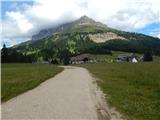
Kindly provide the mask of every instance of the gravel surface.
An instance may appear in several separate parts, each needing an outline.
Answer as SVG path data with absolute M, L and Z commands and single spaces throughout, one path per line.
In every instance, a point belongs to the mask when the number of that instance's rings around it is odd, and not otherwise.
M 94 98 L 95 98 L 92 90 L 91 85 L 93 81 L 91 76 L 86 69 L 78 67 L 73 67 L 67 66 L 69 67 L 65 67 L 64 71 L 55 76 L 55 77 L 48 80 L 43 83 L 34 89 L 29 91 L 14 98 L 2 104 L 2 119 L 49 119 L 70 120 L 98 120 L 99 116 L 97 113 L 96 103 Z
M 2 119 L 5 120 L 11 119 L 18 120 L 34 120 L 32 119 L 40 120 L 38 119 L 45 120 L 100 120 L 124 120 L 122 115 L 113 108 L 109 108 L 106 102 L 106 100 L 103 93 L 95 83 L 95 78 L 93 78 L 91 74 L 85 69 L 84 68 L 67 66 L 62 66 L 65 68 L 64 71 L 60 73 L 54 77 L 44 82 L 37 87 L 6 102 L 2 103 L 1 108 L 2 109 L 1 114 Z

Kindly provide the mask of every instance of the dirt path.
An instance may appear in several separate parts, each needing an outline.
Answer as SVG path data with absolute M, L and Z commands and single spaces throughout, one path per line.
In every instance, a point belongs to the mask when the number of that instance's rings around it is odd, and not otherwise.
M 103 117 L 99 114 L 102 110 L 102 114 L 106 114 L 104 111 L 97 107 L 99 103 L 96 99 L 96 94 L 94 91 L 92 78 L 86 69 L 77 67 L 65 67 L 65 70 L 53 78 L 50 79 L 43 83 L 39 86 L 34 89 L 27 92 L 12 99 L 7 102 L 2 104 L 2 118 L 5 119 L 11 119 L 9 118 L 16 119 L 51 119 L 72 120 L 94 120 L 103 119 L 108 120 L 110 119 L 110 115 L 108 114 Z

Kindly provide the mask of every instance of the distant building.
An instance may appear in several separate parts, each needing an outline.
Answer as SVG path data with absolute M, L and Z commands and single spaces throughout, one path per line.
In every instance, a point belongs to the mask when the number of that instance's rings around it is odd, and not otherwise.
M 73 57 L 70 58 L 70 63 L 73 64 L 82 64 L 87 62 L 91 62 L 94 61 L 90 59 L 89 54 L 83 54 Z
M 138 61 L 135 55 L 136 54 L 130 53 L 132 54 L 126 54 L 120 55 L 116 58 L 116 62 L 128 62 L 137 63 Z

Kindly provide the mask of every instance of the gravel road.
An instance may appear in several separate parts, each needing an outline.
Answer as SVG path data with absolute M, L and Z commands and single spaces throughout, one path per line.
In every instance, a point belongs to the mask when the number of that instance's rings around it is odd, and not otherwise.
M 65 68 L 63 72 L 60 73 L 54 77 L 44 82 L 37 87 L 8 101 L 3 103 L 2 102 L 1 109 L 1 116 L 3 120 L 13 119 L 16 120 L 40 120 L 38 119 L 45 120 L 100 120 L 124 120 L 122 115 L 113 108 L 109 108 L 105 100 L 104 96 L 102 92 L 97 86 L 95 83 L 95 80 L 86 69 L 80 67 L 62 66 Z
M 78 67 L 73 67 L 67 66 L 69 67 L 65 67 L 64 71 L 60 73 L 54 77 L 46 81 L 34 89 L 29 91 L 14 98 L 2 104 L 2 119 L 38 119 L 71 120 L 97 120 L 100 118 L 97 111 L 97 102 L 95 99 L 94 92 L 93 94 L 92 88 L 93 80 L 91 76 L 86 69 Z

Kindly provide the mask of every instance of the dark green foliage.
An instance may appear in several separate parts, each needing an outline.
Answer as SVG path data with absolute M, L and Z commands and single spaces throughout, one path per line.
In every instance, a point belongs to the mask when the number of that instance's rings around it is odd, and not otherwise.
M 121 31 L 115 30 L 113 31 L 118 35 L 122 36 L 129 40 L 129 44 L 131 45 L 131 49 L 137 52 L 141 53 L 145 53 L 147 51 L 152 51 L 154 55 L 160 55 L 160 39 L 158 38 L 153 37 L 146 35 L 138 33 L 128 32 Z
M 99 44 L 96 44 L 92 46 L 85 49 L 84 48 L 84 53 L 97 54 L 107 54 L 111 55 L 112 54 L 110 49 L 108 49 L 108 48 L 103 46 Z
M 70 64 L 69 63 L 69 59 L 70 60 L 69 56 L 65 56 L 63 60 L 63 64 L 66 65 Z
M 1 62 L 4 63 L 14 63 L 21 62 L 30 63 L 36 60 L 34 55 L 31 54 L 31 55 L 22 54 L 21 52 L 17 52 L 17 50 L 15 49 L 10 48 L 6 48 L 6 46 L 4 46 L 1 51 Z
M 8 62 L 8 49 L 7 49 L 5 44 L 4 44 L 2 49 L 1 52 L 1 62 L 3 63 Z
M 41 55 L 42 56 L 44 61 L 50 61 L 48 60 L 54 57 L 52 56 L 56 53 L 52 50 L 54 49 L 49 49 L 45 48 L 47 49 L 43 49 L 40 51 Z
M 153 61 L 153 57 L 151 52 L 146 52 L 143 57 L 143 61 Z
M 51 64 L 58 64 L 58 60 L 56 59 L 52 59 L 51 62 Z
M 59 51 L 58 56 L 63 64 L 66 65 L 70 64 L 69 63 L 70 58 L 71 54 L 67 49 L 63 49 Z

